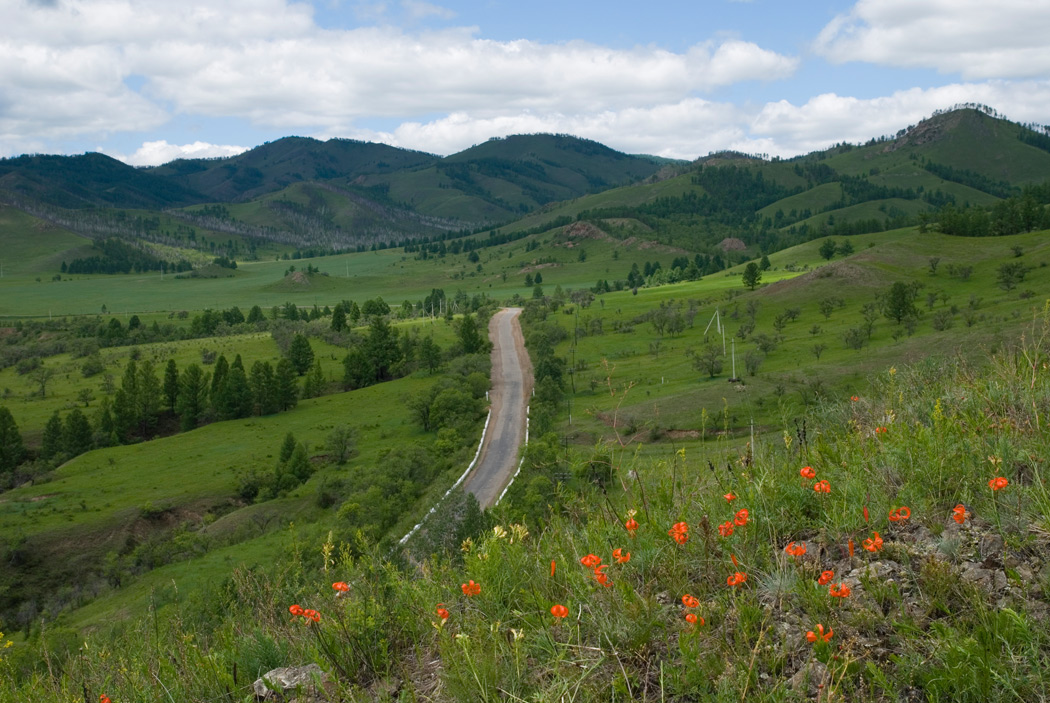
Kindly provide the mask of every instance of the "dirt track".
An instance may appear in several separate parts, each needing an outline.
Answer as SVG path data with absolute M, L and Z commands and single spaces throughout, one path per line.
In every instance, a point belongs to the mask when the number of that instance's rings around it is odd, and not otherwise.
M 492 506 L 515 472 L 519 461 L 518 452 L 524 440 L 526 411 L 533 384 L 531 362 L 525 349 L 518 318 L 521 308 L 505 308 L 494 314 L 489 323 L 489 337 L 493 344 L 492 357 L 492 387 L 490 393 L 492 415 L 476 467 L 465 481 L 464 489 L 474 494 L 483 509 Z

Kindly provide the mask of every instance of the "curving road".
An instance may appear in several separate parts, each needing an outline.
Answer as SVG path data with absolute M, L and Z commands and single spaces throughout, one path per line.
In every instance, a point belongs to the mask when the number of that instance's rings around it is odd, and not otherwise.
M 489 324 L 489 337 L 493 344 L 492 355 L 492 385 L 490 396 L 492 414 L 477 464 L 464 483 L 464 489 L 474 494 L 483 509 L 492 507 L 512 477 L 519 463 L 518 451 L 524 440 L 527 405 L 533 384 L 531 362 L 525 349 L 518 319 L 521 308 L 504 308 L 493 315 Z

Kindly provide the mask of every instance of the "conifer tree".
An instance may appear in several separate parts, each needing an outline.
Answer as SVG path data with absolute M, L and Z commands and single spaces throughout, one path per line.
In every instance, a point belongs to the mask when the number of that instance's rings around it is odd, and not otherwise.
M 74 408 L 67 415 L 64 422 L 62 438 L 62 449 L 70 458 L 80 455 L 92 449 L 93 443 L 93 433 L 89 420 L 79 408 Z
M 274 371 L 272 365 L 268 362 L 256 360 L 253 364 L 249 378 L 249 384 L 252 395 L 254 413 L 258 415 L 267 415 L 276 412 L 275 386 Z
M 179 385 L 179 393 L 177 402 L 176 411 L 180 418 L 180 426 L 183 431 L 188 431 L 197 427 L 208 404 L 208 378 L 199 365 L 195 364 L 190 364 L 181 375 Z
M 303 399 L 313 398 L 320 396 L 324 389 L 325 381 L 319 358 L 315 359 L 314 363 L 310 371 L 304 379 L 302 394 Z
M 174 412 L 178 396 L 179 387 L 178 370 L 174 359 L 170 359 L 166 366 L 163 386 L 163 390 L 165 401 L 170 412 Z
M 287 356 L 299 376 L 304 375 L 308 371 L 313 362 L 314 355 L 308 339 L 302 334 L 296 334 L 292 339 Z
M 220 354 L 215 363 L 215 367 L 212 372 L 210 392 L 210 400 L 213 408 L 218 411 L 218 398 L 220 394 L 220 389 L 229 370 L 229 364 L 224 355 Z
M 299 393 L 295 370 L 290 360 L 286 358 L 282 358 L 277 365 L 275 373 L 275 389 L 274 393 L 277 407 L 279 411 L 284 411 L 294 407 L 298 403 Z
M 41 447 L 39 455 L 42 460 L 49 461 L 55 457 L 62 449 L 63 429 L 63 425 L 57 409 L 52 415 L 45 426 L 42 438 Z
M 25 455 L 25 450 L 22 438 L 15 421 L 9 410 L 5 406 L 0 406 L 0 472 L 11 471 L 21 463 Z
M 219 415 L 224 419 L 236 419 L 251 416 L 253 405 L 252 393 L 241 357 L 239 353 L 231 365 L 220 389 Z

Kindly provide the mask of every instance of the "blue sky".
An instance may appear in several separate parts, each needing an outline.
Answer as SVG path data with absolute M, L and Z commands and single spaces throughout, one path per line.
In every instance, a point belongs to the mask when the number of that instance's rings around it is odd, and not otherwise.
M 628 152 L 692 158 L 725 148 L 787 157 L 843 141 L 855 142 L 895 131 L 961 101 L 987 104 L 1018 121 L 1050 123 L 1050 5 L 1042 0 L 891 0 L 627 2 L 356 0 L 211 0 L 0 0 L 0 154 L 104 152 L 136 165 L 151 165 L 182 156 L 223 156 L 290 134 L 363 139 L 447 155 L 493 136 L 537 132 L 573 133 Z

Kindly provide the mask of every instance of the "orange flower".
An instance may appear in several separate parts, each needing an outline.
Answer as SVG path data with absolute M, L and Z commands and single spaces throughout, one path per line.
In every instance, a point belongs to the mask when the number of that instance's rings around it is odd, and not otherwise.
M 749 515 L 749 511 L 746 509 L 742 509 L 736 513 L 734 520 L 735 525 L 742 527 L 746 525 L 748 521 Z
M 320 613 L 317 611 L 312 609 L 308 609 L 303 611 L 302 616 L 307 619 L 311 620 L 316 623 L 320 621 Z
M 968 516 L 964 504 L 958 504 L 953 510 L 952 518 L 959 524 L 963 524 Z
M 998 491 L 1007 486 L 1010 482 L 1004 477 L 995 477 L 988 482 L 989 487 L 994 491 Z
M 718 526 L 718 531 L 720 535 L 724 537 L 728 537 L 732 535 L 734 531 L 734 527 L 732 521 L 728 521 L 723 523 Z
M 851 590 L 849 586 L 844 583 L 830 585 L 829 593 L 832 597 L 843 598 L 849 597 L 851 594 Z
M 734 554 L 730 552 L 730 557 L 733 564 L 735 568 L 738 568 L 739 566 L 738 562 Z
M 628 532 L 631 538 L 634 538 L 635 533 L 639 526 L 636 520 L 632 517 L 627 520 L 625 524 L 625 528 Z
M 289 612 L 294 616 L 302 616 L 304 612 L 303 608 L 297 604 L 295 604 L 289 607 Z
M 341 596 L 349 591 L 349 585 L 344 582 L 337 582 L 332 584 L 332 588 L 337 591 L 337 597 Z
M 910 519 L 910 510 L 907 506 L 903 506 L 891 511 L 889 514 L 889 521 L 894 522 Z
M 105 694 L 101 694 L 99 699 L 99 703 L 112 703 L 110 698 Z
M 795 542 L 791 542 L 785 549 L 787 553 L 794 557 L 799 557 L 806 553 L 807 549 L 804 543 L 797 546 Z
M 851 398 L 851 402 L 857 402 L 859 401 L 859 397 L 855 395 L 852 395 Z
M 875 433 L 878 435 L 884 434 L 888 431 L 886 427 L 882 426 L 875 428 Z
M 730 586 L 740 587 L 747 579 L 747 574 L 740 572 L 735 572 L 732 576 L 727 577 L 727 584 Z
M 830 483 L 825 479 L 824 479 L 817 482 L 814 486 L 814 491 L 818 493 L 830 493 Z
M 674 524 L 668 533 L 679 544 L 683 544 L 688 541 L 688 525 L 684 522 L 679 522 Z
M 553 560 L 551 562 L 551 566 L 550 571 L 551 577 L 554 577 L 556 569 L 556 562 L 557 561 Z
M 809 631 L 806 635 L 807 640 L 811 643 L 815 643 L 819 640 L 826 642 L 830 641 L 833 635 L 833 629 L 829 628 L 826 634 L 822 624 L 817 624 L 816 628 L 817 632 Z
M 697 598 L 689 594 L 684 594 L 681 599 L 683 604 L 686 608 L 694 608 L 698 607 L 700 603 Z
M 586 567 L 590 568 L 594 568 L 601 564 L 601 559 L 593 554 L 589 554 L 584 557 L 580 559 L 580 563 Z
M 865 505 L 863 508 L 863 515 L 866 523 L 870 521 L 869 516 L 869 511 L 867 506 Z
M 684 618 L 691 624 L 696 624 L 698 618 L 696 614 L 692 613 L 685 613 Z
M 568 616 L 568 610 L 566 606 L 560 604 L 556 604 L 551 607 L 550 611 L 553 616 L 560 619 Z
M 480 584 L 475 583 L 472 579 L 467 583 L 461 584 L 461 588 L 464 595 L 470 597 L 478 595 L 480 592 Z
M 854 556 L 854 542 L 851 538 L 848 542 L 848 553 L 851 558 Z
M 608 565 L 599 565 L 594 571 L 594 576 L 597 581 L 601 584 L 606 587 L 610 587 L 612 584 L 612 582 L 608 580 L 608 576 L 604 573 L 603 569 L 608 568 Z
M 631 557 L 630 552 L 624 553 L 621 548 L 617 548 L 613 550 L 613 557 L 616 562 L 621 564 L 629 561 Z
M 810 466 L 806 466 L 801 469 L 800 474 L 803 478 L 810 479 L 810 480 L 815 479 L 816 473 L 814 469 Z
M 817 581 L 819 585 L 823 586 L 828 584 L 834 577 L 834 571 L 827 570 L 823 571 Z
M 864 549 L 870 552 L 877 552 L 883 547 L 883 541 L 876 530 L 873 534 L 873 538 L 865 539 L 863 543 Z
M 724 499 L 728 502 L 726 503 L 730 503 L 738 497 L 736 496 L 730 492 L 731 493 L 724 494 Z
M 436 609 L 436 613 L 443 622 L 447 620 L 450 616 L 449 611 L 445 608 L 443 603 L 438 603 Z

